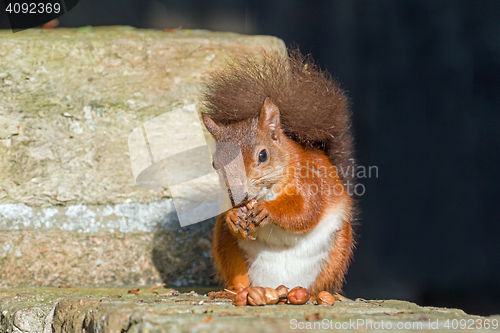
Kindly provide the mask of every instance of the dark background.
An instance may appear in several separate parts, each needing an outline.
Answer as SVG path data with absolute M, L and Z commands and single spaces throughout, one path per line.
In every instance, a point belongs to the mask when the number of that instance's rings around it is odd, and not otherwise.
M 311 53 L 321 67 L 326 68 L 342 83 L 352 100 L 358 161 L 363 166 L 378 166 L 378 178 L 361 179 L 367 190 L 360 200 L 361 214 L 354 262 L 347 277 L 346 293 L 348 297 L 407 299 L 422 305 L 458 307 L 469 313 L 486 315 L 500 312 L 500 175 L 499 171 L 500 129 L 500 0 L 461 0 L 318 0 L 314 1 L 242 0 L 205 1 L 201 0 L 81 0 L 73 10 L 60 18 L 60 27 L 111 25 L 129 25 L 141 28 L 192 28 L 278 36 L 288 44 L 297 43 L 303 53 Z M 0 16 L 0 27 L 9 28 L 3 12 Z

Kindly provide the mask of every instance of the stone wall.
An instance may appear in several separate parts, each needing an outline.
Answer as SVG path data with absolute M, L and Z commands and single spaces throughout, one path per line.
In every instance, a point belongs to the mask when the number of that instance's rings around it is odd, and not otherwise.
M 0 265 L 0 286 L 41 285 L 107 285 L 150 284 L 162 281 L 176 286 L 191 284 L 206 285 L 214 282 L 210 258 L 212 220 L 180 229 L 168 190 L 148 190 L 136 186 L 132 173 L 127 144 L 128 136 L 132 130 L 152 118 L 175 109 L 191 112 L 197 111 L 199 91 L 205 74 L 223 63 L 227 56 L 236 53 L 246 53 L 261 48 L 285 50 L 284 42 L 276 38 L 192 30 L 157 31 L 120 27 L 98 28 L 84 27 L 79 29 L 31 30 L 13 34 L 9 31 L 0 31 Z

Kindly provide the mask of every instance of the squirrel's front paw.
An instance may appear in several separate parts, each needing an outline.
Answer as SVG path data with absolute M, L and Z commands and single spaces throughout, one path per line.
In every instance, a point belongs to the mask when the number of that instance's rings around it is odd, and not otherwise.
M 258 227 L 266 225 L 270 222 L 270 218 L 269 213 L 267 207 L 267 202 L 263 201 L 258 201 L 260 202 L 255 203 L 248 213 L 246 217 L 247 229 L 249 233 Z
M 237 236 L 239 233 L 244 238 L 249 238 L 253 240 L 256 239 L 249 234 L 248 227 L 248 223 L 245 219 L 245 215 L 247 211 L 245 208 L 240 207 L 234 208 L 228 211 L 226 218 L 226 222 Z

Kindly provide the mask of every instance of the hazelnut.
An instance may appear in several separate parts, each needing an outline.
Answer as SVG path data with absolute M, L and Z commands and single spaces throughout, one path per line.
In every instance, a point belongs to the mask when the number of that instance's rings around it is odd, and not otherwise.
M 265 294 L 266 304 L 269 305 L 275 304 L 279 301 L 279 297 L 278 293 L 275 289 L 269 288 L 265 288 Z
M 282 285 L 281 285 L 277 287 L 276 290 L 278 293 L 280 301 L 282 300 L 286 300 L 288 294 L 288 290 L 289 290 L 286 286 Z
M 244 289 L 236 294 L 233 301 L 233 305 L 238 306 L 246 306 L 248 303 L 247 299 L 248 297 L 248 292 L 250 288 L 248 287 Z
M 292 289 L 288 294 L 288 299 L 291 304 L 299 305 L 304 304 L 308 302 L 311 296 L 310 291 L 300 286 Z
M 265 293 L 266 295 L 265 289 L 261 287 L 251 287 L 248 291 L 248 302 L 250 305 L 257 306 L 265 305 L 266 303 L 266 298 Z
M 335 303 L 335 299 L 333 295 L 326 291 L 323 291 L 318 294 L 316 301 L 318 305 L 325 305 L 330 306 L 334 304 Z

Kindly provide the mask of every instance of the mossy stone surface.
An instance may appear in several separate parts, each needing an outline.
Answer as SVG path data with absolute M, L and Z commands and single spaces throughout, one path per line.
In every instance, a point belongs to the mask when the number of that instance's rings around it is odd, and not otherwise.
M 379 325 L 404 325 L 398 331 L 426 331 L 427 325 L 433 325 L 431 331 L 436 332 L 447 332 L 446 323 L 463 320 L 475 324 L 498 321 L 500 316 L 483 317 L 469 315 L 460 310 L 430 307 L 422 307 L 410 302 L 391 300 L 368 301 L 359 299 L 338 301 L 332 306 L 319 306 L 311 302 L 301 306 L 291 305 L 277 305 L 258 307 L 234 307 L 229 299 L 210 300 L 205 294 L 209 289 L 198 289 L 197 294 L 182 293 L 177 296 L 166 296 L 171 290 L 141 286 L 138 295 L 127 292 L 135 287 L 125 288 L 30 288 L 0 289 L 1 332 L 13 332 L 16 325 L 22 328 L 30 327 L 32 332 L 43 332 L 47 326 L 57 332 L 106 332 L 287 332 L 296 331 L 296 328 L 308 328 L 315 331 L 330 331 L 336 328 L 363 330 L 380 327 Z
M 278 38 L 267 36 L 248 36 L 199 30 L 177 30 L 168 32 L 136 29 L 129 27 L 86 27 L 48 30 L 31 29 L 14 34 L 8 30 L 0 31 L 0 172 L 0 203 L 23 203 L 31 206 L 83 204 L 116 204 L 131 200 L 135 202 L 148 203 L 168 196 L 168 192 L 143 189 L 135 186 L 128 154 L 127 138 L 132 130 L 152 118 L 177 108 L 197 108 L 201 84 L 206 73 L 221 65 L 229 55 L 249 53 L 263 48 L 285 51 L 284 43 Z

